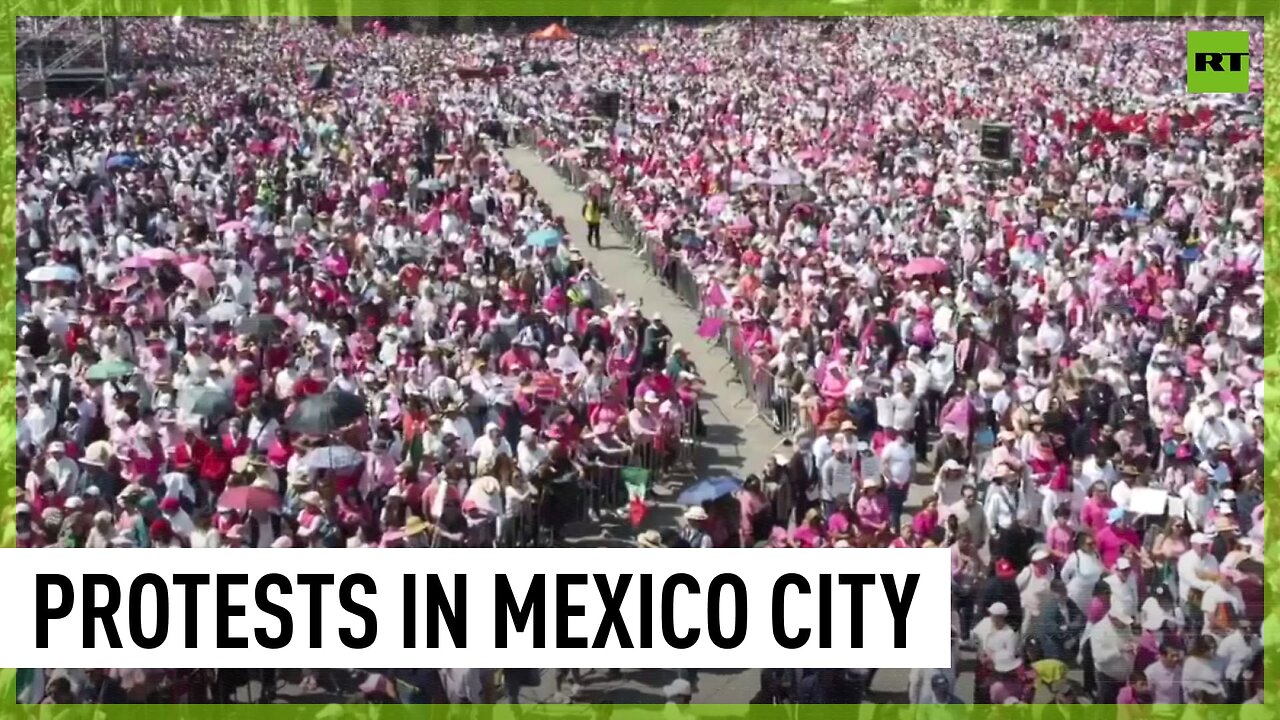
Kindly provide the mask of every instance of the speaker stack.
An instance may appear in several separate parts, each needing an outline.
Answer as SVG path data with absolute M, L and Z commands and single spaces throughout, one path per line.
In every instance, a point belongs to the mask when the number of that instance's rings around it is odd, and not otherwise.
M 613 120 L 617 120 L 619 115 L 620 105 L 620 92 L 612 91 L 614 92 L 596 92 L 593 104 L 594 114 L 601 117 Z
M 983 122 L 981 126 L 981 156 L 986 160 L 1005 161 L 1010 159 L 1011 152 L 1012 130 L 1011 126 L 1005 123 L 993 123 Z

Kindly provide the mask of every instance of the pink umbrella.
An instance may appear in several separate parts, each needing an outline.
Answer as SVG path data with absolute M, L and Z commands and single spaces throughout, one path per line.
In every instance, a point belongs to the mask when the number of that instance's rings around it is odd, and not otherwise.
M 221 223 L 217 228 L 217 232 L 222 233 L 243 230 L 245 227 L 245 222 L 238 220 L 232 220 Z
M 910 261 L 904 266 L 902 271 L 905 276 L 910 278 L 914 277 L 939 274 L 944 272 L 948 269 L 946 263 L 935 257 L 919 257 Z
M 719 194 L 710 198 L 707 203 L 707 213 L 710 215 L 718 215 L 724 210 L 728 203 L 730 198 L 727 194 Z
M 142 255 L 136 255 L 122 261 L 120 266 L 125 269 L 137 270 L 140 269 L 146 269 L 151 267 L 157 262 Z
M 188 262 L 180 266 L 180 272 L 200 289 L 213 289 L 216 285 L 216 280 L 210 268 L 198 262 Z
M 177 253 L 167 248 L 156 247 L 144 250 L 140 255 L 145 258 L 154 262 L 174 262 L 178 257 Z
M 107 288 L 114 292 L 123 292 L 128 290 L 134 286 L 139 282 L 139 278 L 135 275 L 130 274 L 121 276 L 115 279 Z

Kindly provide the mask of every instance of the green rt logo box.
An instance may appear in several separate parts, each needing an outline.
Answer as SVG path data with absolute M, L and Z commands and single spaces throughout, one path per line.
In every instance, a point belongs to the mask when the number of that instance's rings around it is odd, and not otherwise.
M 1227 31 L 1187 31 L 1187 93 L 1246 93 L 1249 89 L 1249 36 L 1247 32 Z

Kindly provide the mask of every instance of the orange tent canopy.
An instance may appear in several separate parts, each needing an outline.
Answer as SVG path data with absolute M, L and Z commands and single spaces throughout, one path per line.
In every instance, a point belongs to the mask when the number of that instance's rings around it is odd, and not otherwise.
M 552 23 L 545 28 L 531 33 L 530 38 L 542 40 L 569 40 L 574 39 L 576 35 L 557 23 Z

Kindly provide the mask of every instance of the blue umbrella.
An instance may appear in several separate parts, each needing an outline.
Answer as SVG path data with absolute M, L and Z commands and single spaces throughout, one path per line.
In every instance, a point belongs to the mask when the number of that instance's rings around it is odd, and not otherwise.
M 528 235 L 526 240 L 527 244 L 534 247 L 545 248 L 557 247 L 561 243 L 562 237 L 561 233 L 554 229 L 547 228 L 547 229 L 538 230 Z
M 120 167 L 130 169 L 134 167 L 138 164 L 138 160 L 136 156 L 127 153 L 113 156 L 106 161 L 105 167 L 108 169 L 114 169 Z
M 680 495 L 677 502 L 681 505 L 690 506 L 700 505 L 707 502 L 711 502 L 734 492 L 742 487 L 741 482 L 732 476 L 722 476 L 713 478 L 704 479 L 685 489 Z
M 680 236 L 679 241 L 682 247 L 694 249 L 700 249 L 704 244 L 703 239 L 694 233 L 690 232 L 686 232 Z
M 1135 207 L 1127 207 L 1122 213 L 1122 217 L 1127 220 L 1132 221 L 1138 220 L 1140 218 L 1147 217 L 1147 213 L 1139 208 Z

